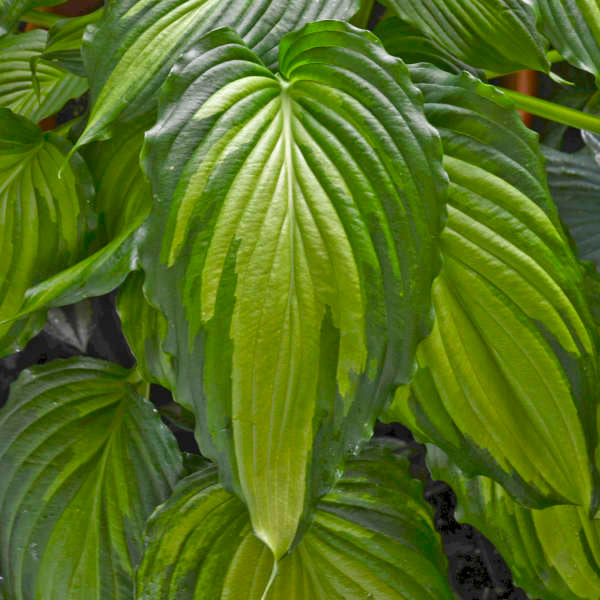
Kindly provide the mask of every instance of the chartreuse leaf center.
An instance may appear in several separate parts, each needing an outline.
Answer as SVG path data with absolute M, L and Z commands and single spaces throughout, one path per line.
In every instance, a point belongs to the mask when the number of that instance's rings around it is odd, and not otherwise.
M 177 356 L 177 399 L 194 410 L 203 453 L 219 462 L 224 481 L 247 503 L 255 532 L 279 560 L 295 542 L 301 524 L 309 517 L 312 503 L 332 486 L 344 454 L 356 451 L 360 441 L 370 437 L 375 416 L 398 379 L 408 381 L 417 340 L 426 334 L 430 287 L 437 264 L 441 201 L 445 189 L 439 139 L 423 117 L 420 97 L 401 61 L 388 55 L 374 36 L 337 21 L 313 24 L 285 38 L 280 45 L 280 74 L 273 74 L 231 29 L 221 29 L 208 34 L 175 65 L 163 89 L 157 125 L 147 133 L 142 158 L 153 187 L 155 207 L 149 222 L 149 236 L 142 252 L 148 298 L 168 316 L 171 351 Z

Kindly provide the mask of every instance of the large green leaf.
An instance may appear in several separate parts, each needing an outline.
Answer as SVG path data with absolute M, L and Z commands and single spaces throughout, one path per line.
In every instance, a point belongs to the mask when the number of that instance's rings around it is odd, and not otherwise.
M 62 70 L 51 64 L 39 60 L 45 48 L 48 35 L 46 31 L 37 30 L 24 34 L 6 36 L 0 40 L 0 107 L 9 108 L 14 112 L 36 122 L 57 112 L 72 98 L 80 96 L 88 89 L 87 80 Z M 37 61 L 36 75 L 39 88 L 37 92 L 34 88 L 32 70 L 30 65 L 32 61 Z
M 182 470 L 182 460 L 175 440 L 162 423 L 151 404 L 140 396 L 129 372 L 116 365 L 88 357 L 57 361 L 25 371 L 12 387 L 8 403 L 0 412 L 0 569 L 4 578 L 3 585 L 10 600 L 131 600 L 133 593 L 133 572 L 142 552 L 142 536 L 146 521 L 156 506 L 167 499 Z
M 132 124 L 123 124 L 113 138 L 107 141 L 98 142 L 83 149 L 82 152 L 89 166 L 97 188 L 96 206 L 99 222 L 99 243 L 105 244 L 133 226 L 138 227 L 149 213 L 152 206 L 152 193 L 148 182 L 140 166 L 140 155 L 146 130 L 150 129 L 156 122 L 155 114 L 148 114 Z
M 348 19 L 358 10 L 359 0 L 298 0 L 291 2 L 284 0 L 186 0 L 126 0 L 109 4 L 105 17 L 98 27 L 88 29 L 84 42 L 84 57 L 91 84 L 92 111 L 87 126 L 78 143 L 83 144 L 110 134 L 112 123 L 118 118 L 127 120 L 155 107 L 157 94 L 169 71 L 181 54 L 195 45 L 202 36 L 216 27 L 233 27 L 269 66 L 277 66 L 277 45 L 283 35 L 311 21 L 336 18 Z
M 65 157 L 71 147 L 64 139 L 48 134 L 44 135 L 35 124 L 0 107 L 0 245 L 2 260 L 0 268 L 0 321 L 13 318 L 21 311 L 27 289 L 76 261 L 83 252 L 83 238 L 88 207 L 87 202 L 93 190 L 89 174 L 77 154 L 66 164 Z M 11 323 L 0 325 L 0 349 L 3 354 L 18 348 L 26 338 L 18 338 Z M 58 176 L 59 167 L 64 164 L 62 177 Z
M 91 13 L 77 17 L 61 20 L 49 29 L 47 42 L 41 58 L 58 66 L 76 75 L 85 77 L 86 73 L 81 52 L 82 39 L 85 30 L 88 25 L 96 23 L 101 19 L 105 10 L 101 8 Z
M 137 577 L 137 596 L 138 600 L 259 600 L 440 600 L 454 598 L 445 577 L 446 565 L 439 539 L 432 525 L 432 510 L 422 498 L 422 484 L 408 476 L 408 461 L 374 446 L 348 463 L 343 479 L 318 505 L 313 522 L 299 545 L 279 563 L 277 576 L 265 595 L 274 560 L 267 547 L 253 535 L 246 508 L 238 499 L 218 484 L 216 468 L 209 467 L 190 476 L 181 482 L 170 499 L 152 517 L 147 528 L 147 546 Z
M 557 205 L 561 218 L 568 227 L 569 231 L 577 245 L 579 256 L 582 260 L 594 261 L 596 266 L 600 268 L 600 167 L 587 151 L 570 154 L 544 147 L 544 154 L 547 159 L 547 167 L 548 181 L 553 198 Z
M 498 73 L 505 73 L 526 68 L 549 72 L 550 64 L 545 54 L 545 42 L 536 29 L 536 19 L 532 8 L 520 0 L 388 0 L 388 4 L 398 16 L 424 33 L 434 44 L 439 45 L 452 55 L 475 67 Z
M 122 324 L 123 332 L 136 359 L 138 370 L 146 381 L 159 384 L 168 389 L 173 389 L 175 377 L 171 357 L 163 351 L 162 347 L 167 333 L 167 322 L 163 315 L 148 302 L 143 292 L 144 274 L 141 270 L 131 273 L 119 290 L 117 298 L 117 308 Z
M 596 415 L 599 387 L 596 359 L 597 335 L 585 298 L 583 273 L 565 238 L 546 186 L 543 160 L 535 137 L 496 91 L 467 75 L 454 76 L 426 67 L 414 67 L 411 74 L 425 95 L 425 113 L 441 133 L 445 152 L 444 165 L 450 177 L 448 221 L 442 236 L 443 268 L 432 289 L 436 320 L 432 335 L 420 345 L 418 355 L 419 369 L 413 384 L 414 398 L 407 398 L 406 390 L 400 391 L 387 418 L 403 420 L 423 440 L 439 445 L 466 473 L 487 475 L 502 483 L 519 500 L 533 507 L 572 502 L 596 509 L 596 473 L 591 459 L 597 444 Z
M 375 418 L 396 384 L 410 380 L 416 344 L 429 330 L 430 286 L 438 267 L 437 240 L 445 182 L 439 138 L 423 116 L 421 96 L 410 82 L 405 64 L 387 54 L 373 35 L 337 21 L 313 24 L 281 41 L 280 76 L 273 75 L 231 29 L 210 33 L 176 65 L 164 88 L 158 123 L 146 136 L 145 164 L 156 198 L 143 257 L 148 297 L 167 316 L 171 337 L 166 349 L 177 358 L 176 398 L 197 414 L 197 435 L 204 454 L 219 462 L 224 482 L 247 501 L 255 531 L 279 557 L 288 549 L 313 499 L 328 491 L 342 457 L 370 436 Z
M 137 268 L 137 247 L 142 234 L 140 227 L 148 214 L 152 202 L 150 188 L 140 168 L 139 157 L 145 129 L 155 120 L 149 116 L 133 126 L 123 127 L 119 135 L 108 142 L 98 143 L 86 151 L 86 159 L 92 170 L 92 174 L 98 191 L 95 200 L 95 209 L 99 221 L 93 245 L 87 249 L 78 262 L 72 261 L 66 264 L 67 268 L 51 274 L 48 278 L 28 288 L 21 306 L 0 320 L 0 328 L 4 321 L 26 316 L 49 307 L 75 303 L 87 297 L 108 293 L 122 283 L 130 272 Z M 10 345 L 6 348 L 15 349 L 20 330 L 14 328 L 6 337 Z M 19 346 L 26 340 L 26 336 L 18 340 Z M 54 167 L 58 172 L 59 163 Z
M 475 72 L 472 68 L 439 45 L 435 39 L 430 39 L 417 28 L 395 16 L 382 20 L 373 31 L 379 37 L 388 52 L 403 59 L 407 64 L 423 62 L 430 63 L 446 71 L 457 73 L 467 70 Z
M 22 15 L 33 8 L 41 6 L 51 6 L 57 4 L 56 0 L 0 0 L 0 37 L 15 30 Z
M 457 520 L 472 524 L 490 539 L 511 568 L 514 581 L 532 597 L 547 600 L 595 600 L 600 597 L 600 521 L 590 519 L 585 508 L 570 506 L 559 506 L 538 510 L 529 509 L 514 501 L 498 483 L 486 477 L 480 476 L 469 479 L 440 449 L 430 446 L 427 453 L 427 462 L 433 478 L 448 482 L 456 494 L 458 502 L 456 512 Z
M 560 54 L 574 65 L 595 75 L 598 80 L 600 76 L 600 6 L 596 0 L 535 0 L 536 7 L 541 17 L 541 25 L 545 34 Z

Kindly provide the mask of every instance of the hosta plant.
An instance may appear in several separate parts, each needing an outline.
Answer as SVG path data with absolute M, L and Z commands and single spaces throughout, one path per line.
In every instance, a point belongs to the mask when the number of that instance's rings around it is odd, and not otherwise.
M 11 387 L 9 400 L 0 410 L 0 596 L 5 600 L 364 600 L 440 600 L 455 598 L 433 516 L 401 444 L 371 440 L 376 420 L 402 422 L 428 447 L 428 463 L 434 477 L 448 481 L 458 494 L 459 517 L 479 527 L 502 552 L 518 584 L 535 597 L 582 600 L 600 598 L 600 478 L 598 468 L 599 343 L 599 150 L 596 84 L 600 75 L 600 12 L 595 0 L 387 0 L 384 7 L 370 0 L 111 0 L 89 15 L 59 21 L 41 10 L 44 0 L 0 0 L 0 351 L 3 357 L 21 349 L 44 327 L 55 327 L 62 306 L 81 316 L 89 298 L 115 291 L 123 333 L 137 362 L 133 368 L 84 355 L 25 369 Z M 498 86 L 495 77 L 521 69 L 539 70 L 557 93 L 550 99 L 533 98 Z M 47 132 L 37 124 L 85 93 L 87 112 Z M 172 432 L 178 423 L 192 430 L 201 456 L 182 453 Z M 547 119 L 546 144 L 522 123 L 517 108 Z M 149 396 L 156 384 L 170 391 L 177 407 L 159 415 Z M 574 155 L 561 151 L 566 126 L 582 130 L 585 147 Z M 50 27 L 21 33 L 23 20 Z M 559 90 L 574 88 L 568 104 Z

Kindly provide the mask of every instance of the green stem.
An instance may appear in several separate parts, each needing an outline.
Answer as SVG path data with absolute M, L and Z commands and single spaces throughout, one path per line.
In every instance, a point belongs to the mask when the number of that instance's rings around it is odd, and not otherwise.
M 550 63 L 552 64 L 565 61 L 565 58 L 556 50 L 551 50 L 546 55 Z
M 370 19 L 375 2 L 375 0 L 364 0 L 359 11 L 356 14 L 351 20 L 350 22 L 357 27 L 364 29 L 367 29 Z
M 62 16 L 35 10 L 30 10 L 25 13 L 21 18 L 22 21 L 36 25 L 49 28 L 65 18 L 66 17 Z
M 512 100 L 516 108 L 541 117 L 567 125 L 576 128 L 581 129 L 600 134 L 600 118 L 591 114 L 575 109 L 538 98 L 500 87 L 496 87 L 507 97 Z

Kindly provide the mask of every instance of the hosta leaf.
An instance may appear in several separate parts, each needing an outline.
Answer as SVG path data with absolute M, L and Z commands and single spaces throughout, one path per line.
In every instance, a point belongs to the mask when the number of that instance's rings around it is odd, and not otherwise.
M 91 300 L 83 300 L 83 301 L 69 307 L 48 309 L 47 320 L 44 330 L 49 335 L 63 343 L 65 343 L 78 350 L 80 354 L 85 354 L 95 326 L 94 319 L 94 310 Z
M 27 290 L 24 302 L 14 317 L 27 315 L 35 311 L 50 307 L 76 303 L 85 298 L 110 292 L 124 281 L 128 274 L 137 268 L 137 246 L 143 233 L 140 228 L 151 207 L 151 191 L 139 165 L 139 155 L 145 130 L 155 120 L 150 116 L 131 127 L 127 126 L 113 139 L 86 150 L 86 159 L 93 169 L 92 173 L 97 189 L 95 208 L 99 221 L 95 243 L 81 260 Z M 6 337 L 16 336 L 15 332 Z
M 142 258 L 148 296 L 167 316 L 171 337 L 167 349 L 177 360 L 176 398 L 196 413 L 202 453 L 218 461 L 226 484 L 247 501 L 256 533 L 280 556 L 288 549 L 311 500 L 328 490 L 342 456 L 370 436 L 375 417 L 396 383 L 409 381 L 416 343 L 428 332 L 431 280 L 438 267 L 437 242 L 445 178 L 440 168 L 440 139 L 422 116 L 421 99 L 401 61 L 388 55 L 373 35 L 336 21 L 310 25 L 281 41 L 280 75 L 274 76 L 230 29 L 210 33 L 176 65 L 165 86 L 157 125 L 146 135 L 145 167 L 157 197 Z
M 437 444 L 468 474 L 485 474 L 502 483 L 517 499 L 536 508 L 563 502 L 595 507 L 596 474 L 591 459 L 597 443 L 596 418 L 598 387 L 596 330 L 584 296 L 583 273 L 564 236 L 546 186 L 543 160 L 534 134 L 525 128 L 514 110 L 504 107 L 504 98 L 468 75 L 454 76 L 426 67 L 414 67 L 411 74 L 425 95 L 425 113 L 441 133 L 445 152 L 444 165 L 450 177 L 448 221 L 442 236 L 443 269 L 432 290 L 436 320 L 432 335 L 420 345 L 418 354 L 419 370 L 413 384 L 414 398 L 407 400 L 405 391 L 400 393 L 389 417 L 401 419 L 422 439 Z
M 89 358 L 53 362 L 24 372 L 13 386 L 8 403 L 0 412 L 0 566 L 8 596 L 13 600 L 80 600 L 131 599 L 133 592 L 133 571 L 141 553 L 143 528 L 147 519 L 156 506 L 167 498 L 182 469 L 181 457 L 175 441 L 148 401 L 141 397 L 129 378 L 130 372 L 116 365 Z
M 521 0 L 389 0 L 388 4 L 398 16 L 418 29 L 435 44 L 439 45 L 452 55 L 477 68 L 484 69 L 497 73 L 505 73 L 526 68 L 549 72 L 550 64 L 545 55 L 545 44 L 541 35 L 537 32 L 534 11 Z
M 51 64 L 39 60 L 45 48 L 48 34 L 42 30 L 35 30 L 25 34 L 6 36 L 0 40 L 0 107 L 9 108 L 14 112 L 36 122 L 57 112 L 72 98 L 80 96 L 88 89 L 87 80 L 62 70 Z M 36 75 L 39 86 L 39 96 L 34 89 L 31 62 L 38 59 Z
M 586 151 L 570 154 L 544 147 L 544 154 L 547 159 L 547 167 L 548 181 L 553 198 L 557 205 L 561 219 L 568 227 L 569 231 L 577 245 L 579 256 L 582 260 L 593 261 L 600 269 L 600 167 L 592 157 Z
M 133 225 L 137 228 L 149 213 L 152 206 L 152 192 L 140 165 L 140 154 L 146 130 L 150 129 L 156 122 L 155 115 L 149 114 L 135 123 L 121 126 L 119 132 L 110 140 L 96 143 L 82 150 L 91 170 L 97 188 L 96 205 L 99 221 L 99 241 L 105 243 L 115 238 Z
M 0 269 L 0 322 L 15 317 L 21 310 L 26 292 L 29 288 L 78 259 L 82 252 L 82 241 L 87 213 L 87 200 L 91 194 L 92 188 L 89 176 L 80 158 L 76 154 L 69 163 L 65 163 L 65 157 L 71 146 L 63 139 L 50 134 L 44 135 L 33 123 L 0 107 L 0 254 L 2 258 Z M 12 323 L 0 324 L 0 347 L 4 354 L 17 349 L 24 339 L 18 339 Z M 58 169 L 64 163 L 62 177 L 58 178 Z
M 137 368 L 146 381 L 159 384 L 168 389 L 173 389 L 175 379 L 171 357 L 162 350 L 162 345 L 166 337 L 167 329 L 167 322 L 163 315 L 148 302 L 143 293 L 144 274 L 140 270 L 130 274 L 124 284 L 120 287 L 117 299 L 117 309 L 120 316 L 124 334 L 137 361 Z
M 440 479 L 449 483 L 456 494 L 458 502 L 456 512 L 457 520 L 472 524 L 489 538 L 507 562 L 511 569 L 514 581 L 532 597 L 547 600 L 594 600 L 600 597 L 600 521 L 590 519 L 585 508 L 570 506 L 557 506 L 539 510 L 529 509 L 514 501 L 498 483 L 484 476 L 469 478 L 438 449 L 432 446 L 427 451 L 427 462 L 434 479 Z
M 56 0 L 0 0 L 0 37 L 15 30 L 22 15 L 33 8 L 43 6 L 51 6 L 56 4 Z
M 274 560 L 267 547 L 253 535 L 245 505 L 219 485 L 216 468 L 209 467 L 188 477 L 178 485 L 172 497 L 151 518 L 147 531 L 147 547 L 137 577 L 137 598 L 147 600 L 229 600 L 238 599 L 242 593 L 245 600 L 413 600 L 441 600 L 453 598 L 445 575 L 446 567 L 438 537 L 432 525 L 432 511 L 422 497 L 422 485 L 408 476 L 408 463 L 379 448 L 371 448 L 360 457 L 349 462 L 343 479 L 318 505 L 313 522 L 299 545 L 279 563 L 277 577 L 265 595 Z
M 40 58 L 57 65 L 63 69 L 81 77 L 87 77 L 81 53 L 82 37 L 87 26 L 98 22 L 104 14 L 104 9 L 100 8 L 92 13 L 77 17 L 61 20 L 49 29 L 46 46 Z
M 416 63 L 423 62 L 430 63 L 442 69 L 450 72 L 459 73 L 465 70 L 474 70 L 465 63 L 454 56 L 437 43 L 434 39 L 430 39 L 414 26 L 394 16 L 385 19 L 378 24 L 374 32 L 380 39 L 389 53 L 399 57 L 408 63 Z
M 277 45 L 283 35 L 311 21 L 336 18 L 349 19 L 358 9 L 358 0 L 298 0 L 291 2 L 283 0 L 189 0 L 183 3 L 179 0 L 128 0 L 111 4 L 99 26 L 85 35 L 84 57 L 91 84 L 92 110 L 88 124 L 78 143 L 83 144 L 109 134 L 111 124 L 119 117 L 126 120 L 155 107 L 157 94 L 170 69 L 180 55 L 195 44 L 204 34 L 217 27 L 231 27 L 237 30 L 248 45 L 270 66 L 277 65 Z
M 600 7 L 597 0 L 536 0 L 536 8 L 541 17 L 541 26 L 546 36 L 563 57 L 579 68 L 590 72 L 600 79 Z

